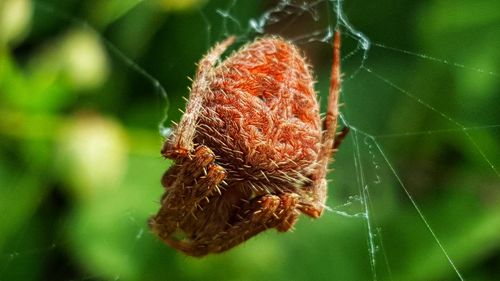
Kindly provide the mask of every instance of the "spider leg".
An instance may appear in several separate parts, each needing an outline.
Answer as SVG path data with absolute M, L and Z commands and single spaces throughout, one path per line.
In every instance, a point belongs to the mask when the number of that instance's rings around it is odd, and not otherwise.
M 299 214 L 296 208 L 299 203 L 299 195 L 294 193 L 283 193 L 285 194 L 275 195 L 269 194 L 253 199 L 241 208 L 236 216 L 236 222 L 231 223 L 226 230 L 217 234 L 209 240 L 199 241 L 194 242 L 202 250 L 201 255 L 211 252 L 222 252 L 231 248 L 247 240 L 257 234 L 270 228 L 275 228 L 281 232 L 287 231 L 292 228 Z
M 292 229 L 298 218 L 299 213 L 296 209 L 299 203 L 299 195 L 294 193 L 286 193 L 280 196 L 280 198 L 282 203 L 282 207 L 278 216 L 282 218 L 280 222 L 275 228 L 280 232 L 285 232 Z
M 251 237 L 271 227 L 261 222 L 270 220 L 276 212 L 280 204 L 280 200 L 278 196 L 268 194 L 247 202 L 240 210 L 236 217 L 236 222 L 229 224 L 225 231 L 220 231 L 212 236 L 203 236 L 198 239 L 191 240 L 189 239 L 177 240 L 173 239 L 169 236 L 165 237 L 161 237 L 164 242 L 190 256 L 200 257 L 210 253 L 222 252 L 231 248 L 245 241 Z
M 345 138 L 348 134 L 350 130 L 350 128 L 348 127 L 343 127 L 341 131 L 335 135 L 334 143 L 333 148 L 335 152 L 337 149 L 341 144 Z
M 215 156 L 211 150 L 206 146 L 200 145 L 195 150 L 194 154 L 189 158 L 182 159 L 167 171 L 162 178 L 162 183 L 167 189 L 163 195 L 161 207 L 158 213 L 148 221 L 152 231 L 158 234 L 166 243 L 172 234 L 179 230 L 183 230 L 184 226 L 190 215 L 194 215 L 196 209 L 202 201 L 207 200 L 210 195 L 218 190 L 218 185 L 223 181 L 226 176 L 226 170 L 214 162 Z
M 218 170 L 220 174 L 223 173 L 222 168 L 214 163 L 215 156 L 211 149 L 203 145 L 199 145 L 195 150 L 193 154 L 177 160 L 164 174 L 161 181 L 162 185 L 167 189 L 174 186 L 184 186 L 188 188 L 197 185 L 197 181 L 201 179 L 203 183 L 207 181 L 206 178 L 213 179 Z M 181 197 L 186 197 L 186 190 L 177 188 L 172 190 L 164 195 L 171 194 L 170 197 L 175 197 L 179 192 Z M 212 172 L 208 174 L 211 170 Z M 216 177 L 217 179 L 220 175 Z
M 329 163 L 338 145 L 336 141 L 340 142 L 347 132 L 343 133 L 336 138 L 336 133 L 338 113 L 338 107 L 340 87 L 340 32 L 336 30 L 333 42 L 333 58 L 328 99 L 327 106 L 327 110 L 323 125 L 324 129 L 322 139 L 321 146 L 317 161 L 318 164 L 316 169 L 311 176 L 311 184 L 307 186 L 302 190 L 306 193 L 300 198 L 304 198 L 299 205 L 300 211 L 309 216 L 317 219 L 322 214 L 327 196 L 327 186 L 326 177 Z
M 194 145 L 193 141 L 197 125 L 199 113 L 202 111 L 201 108 L 213 74 L 212 70 L 219 58 L 224 52 L 235 40 L 235 36 L 231 36 L 219 43 L 204 57 L 200 60 L 194 81 L 192 87 L 189 100 L 186 106 L 185 113 L 170 138 L 166 141 L 162 150 L 162 153 L 165 157 L 174 159 L 185 156 L 193 149 Z

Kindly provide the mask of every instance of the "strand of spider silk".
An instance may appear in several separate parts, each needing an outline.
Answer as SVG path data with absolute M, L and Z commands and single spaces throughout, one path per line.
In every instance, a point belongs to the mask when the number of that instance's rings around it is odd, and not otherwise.
M 387 254 L 384 246 L 382 233 L 380 227 L 377 227 L 377 235 L 378 239 L 380 242 L 381 249 L 383 254 L 385 265 L 387 269 L 389 278 L 390 281 L 393 281 L 393 277 L 392 270 L 391 270 Z
M 452 118 L 448 115 L 438 110 L 434 107 L 428 103 L 400 87 L 393 82 L 373 71 L 372 69 L 365 66 L 360 66 L 365 70 L 372 75 L 388 85 L 393 88 L 404 94 L 418 103 L 430 110 L 436 113 L 446 120 L 450 122 L 459 128 L 466 135 L 468 139 L 493 171 L 496 176 L 500 178 L 500 173 L 493 162 L 490 160 L 472 137 L 465 126 Z
M 169 101 L 167 92 L 158 79 L 157 79 L 141 67 L 125 54 L 115 45 L 103 36 L 99 34 L 99 32 L 96 28 L 92 26 L 86 21 L 69 14 L 49 4 L 39 1 L 34 1 L 35 5 L 39 10 L 57 17 L 61 19 L 80 26 L 95 33 L 108 49 L 120 60 L 134 71 L 146 79 L 151 83 L 158 93 L 165 101 L 165 106 L 163 118 L 161 120 L 158 125 L 159 133 L 164 137 L 168 137 L 171 131 L 170 127 L 164 126 L 168 118 Z
M 465 280 L 458 269 L 439 239 L 436 234 L 433 230 L 425 216 L 416 202 L 399 176 L 394 167 L 374 137 L 370 137 L 373 141 L 377 147 L 384 160 L 390 169 L 392 173 L 397 180 L 399 184 L 403 189 L 403 190 L 417 212 L 420 218 L 423 222 L 426 227 L 433 237 L 439 247 L 441 251 L 445 256 L 448 262 L 455 272 L 461 281 Z
M 338 20 L 344 27 L 346 27 L 347 31 L 352 34 L 357 38 L 359 43 L 360 43 L 361 47 L 364 51 L 363 58 L 364 62 L 367 58 L 368 52 L 370 48 L 371 43 L 368 37 L 362 33 L 362 32 L 354 28 L 354 27 L 349 21 L 345 15 L 344 10 L 343 12 L 342 0 L 336 0 L 336 5 L 335 7 Z
M 493 72 L 478 68 L 470 67 L 467 66 L 463 64 L 446 60 L 447 59 L 442 59 L 425 54 L 413 52 L 411 51 L 405 50 L 390 46 L 385 45 L 381 43 L 376 42 L 372 42 L 372 45 L 385 49 L 409 55 L 428 60 L 449 65 L 454 67 L 472 71 L 489 75 L 494 76 L 500 76 L 500 73 Z
M 361 70 L 365 64 L 368 58 L 368 52 L 371 46 L 371 42 L 369 38 L 360 31 L 354 28 L 354 26 L 350 23 L 343 10 L 342 0 L 332 0 L 335 1 L 335 11 L 337 15 L 337 30 L 339 25 L 343 25 L 348 31 L 347 35 L 354 39 L 359 43 L 357 48 L 361 48 L 363 50 L 363 54 L 360 66 L 357 70 L 348 77 L 348 79 L 353 79 Z
M 495 129 L 500 128 L 500 125 L 483 125 L 485 126 L 480 126 L 466 127 L 462 129 L 460 128 L 451 129 L 453 128 L 445 129 L 430 130 L 422 131 L 415 131 L 396 133 L 381 134 L 377 135 L 371 135 L 374 137 L 378 139 L 389 138 L 401 137 L 405 137 L 421 135 L 428 135 L 448 133 L 459 133 L 464 131 L 465 130 L 467 131 L 478 130 Z
M 353 144 L 358 154 L 359 163 L 360 161 L 359 143 L 357 140 L 357 134 L 360 133 L 366 137 L 373 138 L 371 135 L 357 128 L 349 123 L 342 112 L 339 112 L 339 115 L 341 122 L 356 134 L 356 139 L 353 139 Z M 393 280 L 393 276 L 390 264 L 385 250 L 384 243 L 382 238 L 382 234 L 379 228 L 377 228 L 378 238 L 379 243 L 380 243 L 383 256 L 384 256 L 385 266 L 388 272 L 389 280 Z M 370 243 L 369 238 L 374 236 L 369 233 L 367 239 L 370 246 L 370 250 L 373 254 L 370 255 L 370 258 L 375 258 L 375 253 L 376 249 L 374 240 Z M 365 204 L 363 204 L 364 202 L 363 194 L 360 192 L 362 196 L 361 203 L 365 206 L 365 210 L 363 218 L 366 219 L 367 227 L 369 224 L 371 229 L 371 224 L 366 215 L 367 213 L 369 216 L 369 210 Z M 356 154 L 354 157 L 354 164 L 356 167 L 357 175 L 359 175 L 357 165 Z M 372 271 L 376 271 L 376 264 L 373 264 Z M 361 187 L 360 179 L 359 181 L 360 176 L 357 176 L 358 183 Z M 346 213 L 341 212 L 340 215 L 344 215 Z M 378 276 L 374 275 L 374 279 Z M 369 265 L 372 265 L 371 260 Z M 373 157 L 375 156 L 372 151 Z M 370 199 L 370 197 L 367 198 Z
M 373 281 L 377 281 L 376 266 L 376 249 L 374 240 L 374 236 L 372 228 L 371 219 L 371 214 L 369 206 L 369 195 L 366 183 L 365 184 L 364 171 L 363 166 L 361 160 L 361 154 L 359 148 L 358 133 L 355 129 L 353 134 L 351 135 L 353 140 L 353 144 L 355 148 L 355 151 L 353 151 L 354 157 L 354 161 L 358 184 L 359 188 L 359 192 L 361 196 L 361 201 L 364 209 L 364 213 L 365 225 L 367 229 L 367 243 L 369 247 L 370 264 L 372 273 Z
M 423 222 L 426 227 L 431 234 L 438 245 L 440 249 L 445 256 L 448 262 L 453 269 L 461 280 L 463 281 L 465 280 L 440 241 L 435 233 L 431 227 L 427 219 L 423 213 L 418 206 L 412 195 L 409 192 L 406 186 L 398 175 L 394 167 L 384 152 L 374 136 L 350 126 L 350 129 L 355 132 L 360 133 L 371 139 L 375 144 L 378 150 L 387 164 L 393 174 L 416 210 L 420 218 Z M 345 120 L 344 116 L 340 115 L 342 120 Z M 356 164 L 356 158 L 355 160 L 355 166 Z M 356 142 L 354 145 L 357 146 Z

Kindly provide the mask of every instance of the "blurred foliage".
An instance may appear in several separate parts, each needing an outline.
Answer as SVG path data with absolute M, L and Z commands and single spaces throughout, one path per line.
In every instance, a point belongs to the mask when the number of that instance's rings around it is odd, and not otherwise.
M 388 159 L 466 280 L 498 280 L 500 273 L 500 188 L 498 172 L 500 164 L 500 114 L 498 108 L 500 101 L 500 2 L 495 0 L 379 1 L 344 1 L 345 11 L 351 22 L 374 42 L 364 62 L 360 51 L 344 58 L 343 111 L 346 121 L 355 128 L 337 155 L 330 191 L 329 206 L 341 206 L 316 221 L 302 217 L 293 233 L 277 234 L 273 231 L 262 234 L 230 252 L 201 259 L 188 258 L 167 247 L 150 234 L 146 224 L 147 218 L 157 210 L 162 190 L 158 181 L 169 163 L 159 156 L 162 139 L 156 129 L 166 105 L 153 81 L 136 70 L 139 65 L 164 85 L 169 97 L 169 120 L 179 120 L 184 101 L 196 62 L 211 45 L 231 33 L 238 35 L 241 44 L 258 35 L 247 30 L 249 19 L 260 16 L 277 2 L 259 1 L 150 0 L 64 1 L 0 0 L 0 280 L 374 280 L 374 270 L 378 280 L 454 280 L 458 279 L 429 230 L 425 227 L 384 157 Z M 322 1 L 320 18 L 296 8 L 290 18 L 285 12 L 274 15 L 281 19 L 265 31 L 292 38 L 298 34 L 312 37 L 317 25 L 324 29 L 335 24 L 333 7 Z M 317 88 L 325 101 L 328 84 L 330 45 L 298 40 L 314 67 L 319 82 Z M 363 217 L 353 215 L 364 211 L 361 180 L 369 187 L 370 233 Z M 357 42 L 344 31 L 343 54 L 355 50 Z M 369 234 L 374 234 L 373 264 L 370 259 Z M 405 51 L 431 55 L 441 60 L 409 54 Z M 374 135 L 376 142 L 361 133 Z M 394 51 L 388 47 L 397 47 L 405 52 Z

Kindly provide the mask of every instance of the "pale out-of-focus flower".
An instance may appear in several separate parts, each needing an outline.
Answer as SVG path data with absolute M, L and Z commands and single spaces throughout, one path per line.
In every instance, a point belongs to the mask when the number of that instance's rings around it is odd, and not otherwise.
M 60 46 L 60 50 L 59 54 L 64 68 L 63 69 L 69 80 L 76 88 L 81 88 L 85 89 L 99 86 L 107 79 L 109 72 L 108 59 L 104 48 L 99 39 L 98 35 L 88 30 L 73 30 L 64 37 Z
M 58 146 L 57 170 L 62 174 L 62 177 L 71 188 L 74 194 L 80 199 L 84 199 L 91 198 L 103 191 L 108 191 L 118 188 L 121 182 L 126 166 L 128 148 L 126 135 L 121 126 L 113 120 L 94 114 L 81 114 L 70 120 L 60 131 Z
M 26 33 L 30 25 L 33 10 L 31 0 L 0 0 L 0 44 L 14 43 L 20 40 Z

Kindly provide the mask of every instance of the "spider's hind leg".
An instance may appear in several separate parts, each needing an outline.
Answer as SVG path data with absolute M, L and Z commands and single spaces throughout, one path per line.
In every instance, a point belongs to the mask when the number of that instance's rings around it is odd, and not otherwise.
M 343 127 L 341 131 L 336 134 L 333 147 L 334 150 L 338 150 L 337 149 L 342 143 L 345 138 L 348 134 L 350 130 L 350 128 L 346 126 L 347 127 Z
M 318 156 L 317 165 L 310 177 L 312 181 L 302 189 L 303 193 L 301 197 L 302 199 L 298 207 L 300 211 L 309 216 L 315 218 L 320 217 L 324 209 L 327 196 L 327 186 L 326 177 L 329 164 L 334 153 L 340 142 L 347 133 L 348 129 L 344 129 L 342 133 L 336 138 L 336 133 L 339 110 L 339 98 L 341 78 L 340 77 L 340 32 L 336 30 L 333 42 L 333 58 L 328 99 L 327 104 L 327 110 L 325 118 L 323 121 L 323 131 L 320 150 Z

